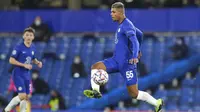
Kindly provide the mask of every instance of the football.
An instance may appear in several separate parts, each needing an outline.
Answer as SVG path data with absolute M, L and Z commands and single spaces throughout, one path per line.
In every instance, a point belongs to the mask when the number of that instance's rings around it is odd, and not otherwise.
M 108 74 L 107 72 L 101 69 L 100 69 L 98 70 L 97 70 L 95 74 L 94 74 L 92 78 L 95 83 L 99 85 L 103 85 L 107 83 L 109 79 Z

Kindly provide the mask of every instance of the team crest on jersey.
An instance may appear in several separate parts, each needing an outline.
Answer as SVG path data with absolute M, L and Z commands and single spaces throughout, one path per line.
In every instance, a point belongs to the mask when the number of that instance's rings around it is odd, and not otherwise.
M 18 90 L 21 91 L 22 91 L 22 87 L 18 87 Z
M 16 55 L 17 51 L 15 50 L 13 50 L 12 53 L 12 55 Z
M 32 51 L 32 55 L 34 55 L 34 51 Z

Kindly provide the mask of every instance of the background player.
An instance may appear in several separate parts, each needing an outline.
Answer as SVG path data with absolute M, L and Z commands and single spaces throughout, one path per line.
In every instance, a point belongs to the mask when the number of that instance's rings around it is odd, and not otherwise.
M 28 95 L 30 92 L 31 84 L 31 76 L 30 71 L 32 68 L 31 62 L 32 63 L 36 64 L 40 69 L 42 66 L 42 62 L 37 60 L 35 57 L 35 48 L 32 42 L 34 38 L 34 29 L 30 28 L 28 28 L 24 30 L 23 35 L 23 42 L 16 46 L 12 52 L 12 54 L 9 60 L 10 64 L 14 65 L 15 66 L 12 72 L 13 78 L 18 94 L 18 96 L 14 97 L 3 111 L 4 112 L 8 112 L 14 108 L 19 102 L 20 104 L 20 112 L 25 112 L 26 110 L 26 100 L 28 99 Z
M 125 13 L 124 5 L 120 2 L 117 2 L 112 5 L 111 10 L 111 14 L 113 21 L 119 22 L 119 26 L 115 34 L 115 45 L 116 43 L 114 54 L 112 58 L 106 59 L 100 62 L 95 63 L 92 67 L 91 73 L 91 77 L 95 74 L 98 69 L 102 69 L 108 72 L 108 73 L 115 72 L 120 72 L 123 78 L 125 79 L 128 91 L 131 97 L 135 98 L 139 100 L 143 100 L 156 107 L 155 108 L 156 112 L 159 112 L 162 108 L 163 102 L 161 98 L 157 100 L 151 96 L 151 95 L 146 92 L 138 90 L 137 82 L 136 69 L 136 64 L 138 63 L 139 45 L 139 41 L 141 42 L 140 38 L 136 36 L 141 36 L 141 31 L 134 26 L 130 20 L 126 18 Z M 99 98 L 102 96 L 99 90 L 99 85 L 95 84 L 93 80 L 91 80 L 91 85 L 93 90 L 85 90 L 84 93 L 87 97 L 92 98 Z

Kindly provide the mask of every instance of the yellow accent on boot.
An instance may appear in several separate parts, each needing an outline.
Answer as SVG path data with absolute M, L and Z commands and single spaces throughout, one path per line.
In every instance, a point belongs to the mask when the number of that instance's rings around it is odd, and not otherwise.
M 86 97 L 90 98 L 94 98 L 94 92 L 91 90 L 84 90 L 84 92 L 83 92 Z
M 155 108 L 155 112 L 161 112 L 163 104 L 163 100 L 162 99 L 158 99 L 157 102 L 157 106 Z

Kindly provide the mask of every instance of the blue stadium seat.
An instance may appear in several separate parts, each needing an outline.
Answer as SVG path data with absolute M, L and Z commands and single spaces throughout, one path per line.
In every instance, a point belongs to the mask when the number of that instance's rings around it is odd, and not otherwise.
M 113 89 L 121 86 L 125 86 L 125 84 L 123 78 L 120 73 L 111 73 L 113 74 L 109 74 L 109 80 L 106 86 L 108 90 L 112 90 Z
M 180 104 L 183 105 L 188 105 L 192 104 L 194 99 L 193 98 L 194 91 L 193 88 L 182 88 L 181 93 L 180 100 Z
M 36 47 L 38 53 L 36 53 L 38 58 L 41 59 L 45 50 L 54 51 L 58 56 L 62 54 L 66 56 L 66 60 L 55 60 L 48 58 L 43 58 L 43 67 L 40 71 L 40 77 L 47 81 L 51 88 L 59 90 L 63 96 L 65 100 L 67 105 L 71 106 L 75 106 L 80 105 L 81 102 L 87 99 L 82 93 L 83 90 L 90 87 L 90 77 L 83 79 L 75 79 L 71 78 L 71 66 L 72 60 L 75 55 L 80 55 L 84 62 L 87 67 L 88 74 L 90 74 L 90 66 L 96 62 L 102 60 L 104 52 L 112 52 L 114 49 L 114 38 L 103 38 L 102 36 L 103 41 L 98 41 L 94 42 L 93 40 L 84 41 L 80 38 L 57 37 L 52 39 L 47 43 L 39 42 L 35 43 Z M 177 104 L 181 104 L 179 109 L 188 111 L 188 105 L 192 105 L 193 110 L 200 111 L 199 103 L 200 99 L 199 95 L 200 93 L 199 86 L 200 88 L 200 75 L 198 74 L 194 80 L 183 80 L 182 85 L 184 89 L 177 90 L 156 91 L 155 96 L 166 100 L 166 109 L 173 110 L 177 110 L 178 108 Z M 144 41 L 141 49 L 143 53 L 142 60 L 147 66 L 150 71 L 158 72 L 162 70 L 169 62 L 168 60 L 164 62 L 165 56 L 170 54 L 169 46 L 173 45 L 173 39 L 169 37 L 165 37 L 163 41 L 154 41 L 149 39 Z M 6 54 L 6 59 L 10 55 L 11 51 L 16 43 L 22 41 L 21 37 L 9 38 L 0 38 L 0 54 L 2 53 Z M 0 68 L 5 68 L 0 70 L 0 92 L 4 94 L 7 89 L 9 82 L 9 75 L 7 71 L 9 67 L 7 60 L 0 60 Z M 110 90 L 121 86 L 125 86 L 123 79 L 119 73 L 109 75 L 110 80 L 106 86 Z M 43 104 L 47 104 L 50 98 L 50 95 L 42 96 L 36 96 L 31 99 L 32 103 L 38 105 Z M 189 43 L 196 47 L 198 52 L 200 48 L 200 39 L 196 37 L 186 38 L 186 43 Z M 144 110 L 153 109 L 147 104 L 141 104 L 139 109 Z M 126 110 L 139 110 L 136 108 L 129 108 Z M 191 89 L 191 87 L 195 87 L 195 90 Z M 195 93 L 191 93 L 192 90 Z
M 190 79 L 184 79 L 182 82 L 182 87 L 193 87 L 194 85 L 194 80 Z
M 172 89 L 170 90 L 168 90 L 167 95 L 167 99 L 169 100 L 166 101 L 166 105 L 177 105 L 178 103 L 178 102 L 180 95 L 180 90 Z
M 58 36 L 56 37 L 55 38 L 55 42 L 58 44 L 56 45 L 61 44 L 67 44 L 65 43 L 69 44 L 71 42 L 71 38 L 66 36 L 60 36 L 62 37 Z
M 149 71 L 151 72 L 152 69 L 151 68 L 152 62 L 151 61 L 153 54 L 153 40 L 149 39 L 149 40 L 144 41 L 141 47 L 141 52 L 142 50 L 143 55 L 141 59 L 144 63 L 145 61 L 145 64 Z
M 56 41 L 55 41 L 57 45 L 56 54 L 59 58 L 66 59 L 68 55 L 70 43 L 71 38 L 70 40 L 68 37 L 57 37 Z
M 59 83 L 61 80 L 62 74 L 63 76 L 62 72 L 64 68 L 64 62 L 63 62 L 59 60 L 55 60 L 57 61 L 54 61 L 53 67 L 51 72 L 51 76 L 48 81 L 50 86 L 50 87 L 56 89 L 54 88 L 59 88 Z
M 69 80 L 71 77 L 71 68 L 70 70 L 72 61 L 66 60 L 64 66 L 63 74 L 62 78 L 60 82 L 61 88 L 67 88 L 67 85 L 71 84 L 69 81 Z
M 197 72 L 196 77 L 194 81 L 194 85 L 198 88 L 200 88 L 200 73 L 198 73 Z
M 81 43 L 82 39 L 80 38 L 75 38 L 71 40 L 71 43 L 69 49 L 70 47 L 69 52 L 69 59 L 73 59 L 75 55 L 80 55 L 81 45 L 82 47 Z
M 153 106 L 150 105 L 145 102 L 141 102 L 139 106 L 139 110 L 144 111 L 152 111 L 153 110 Z
M 73 87 L 71 86 L 70 90 L 69 88 L 70 92 L 69 105 L 70 106 L 76 106 L 80 104 L 80 100 L 81 102 L 83 98 L 84 97 L 82 91 L 83 93 L 84 86 L 86 82 L 87 81 L 83 78 L 80 78 L 76 79 L 72 79 L 71 78 Z
M 164 101 L 167 100 L 167 90 L 157 90 L 154 95 L 156 99 L 157 98 L 162 98 Z
M 136 107 L 129 107 L 125 110 L 130 111 L 138 111 L 140 110 Z
M 12 45 L 10 41 L 3 41 L 1 45 L 0 46 L 0 55 L 3 56 L 3 54 L 5 58 L 3 58 L 4 60 L 11 54 L 9 53 L 11 49 L 14 49 L 10 46 Z
M 44 50 L 47 44 L 43 42 L 36 42 L 34 43 L 36 47 L 36 52 L 37 50 L 36 54 L 35 54 L 38 59 L 41 59 L 43 55 Z
M 194 93 L 194 105 L 199 106 L 200 106 L 200 88 L 197 88 Z
M 47 83 L 50 76 L 51 71 L 52 69 L 51 70 L 53 63 L 53 59 L 49 58 L 45 59 L 42 60 L 44 64 L 43 63 L 43 68 L 41 68 L 40 73 L 40 77 L 43 78 Z
M 155 42 L 154 42 L 153 46 L 152 50 L 153 48 L 152 52 L 151 63 L 155 65 L 153 67 L 152 65 L 150 69 L 152 73 L 153 72 L 158 72 L 162 71 L 163 66 L 164 66 L 163 62 L 164 58 L 163 60 L 164 56 L 164 52 L 165 54 L 164 50 L 164 46 L 165 44 L 161 41 L 157 41 Z
M 48 42 L 44 50 L 45 53 L 56 53 L 57 45 L 55 41 L 51 41 L 49 42 Z
M 48 104 L 50 99 L 50 95 L 45 95 L 43 100 L 43 104 Z
M 200 105 L 196 106 L 193 106 L 192 110 L 195 112 L 199 112 L 200 110 Z
M 86 71 L 90 71 L 89 70 L 91 67 L 90 62 L 91 64 L 91 58 L 93 50 L 94 42 L 93 40 L 87 40 L 89 41 L 84 41 L 82 46 L 80 55 L 83 62 L 85 66 Z
M 7 64 L 7 61 L 3 60 L 0 60 L 0 68 L 2 68 L 6 65 L 4 64 Z M 4 69 L 0 69 L 0 76 L 4 74 L 3 73 Z
M 171 111 L 177 111 L 179 109 L 177 105 L 167 105 L 166 108 L 166 110 Z
M 181 111 L 188 111 L 193 109 L 188 105 L 183 105 L 185 106 L 181 106 L 179 107 Z
M 0 85 L 1 85 L 0 88 L 1 94 L 4 95 L 6 94 L 9 84 L 10 80 L 9 81 L 10 77 L 6 76 L 1 76 L 1 78 L 0 82 L 1 80 Z
M 45 97 L 44 95 L 33 95 L 31 99 L 32 106 L 33 105 L 43 105 L 43 101 Z
M 113 38 L 109 37 L 111 38 L 105 38 L 105 52 L 113 52 L 114 48 L 114 44 L 115 46 L 114 42 L 114 38 Z

